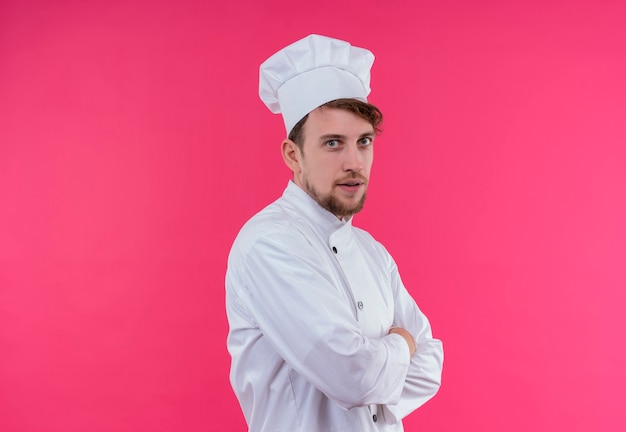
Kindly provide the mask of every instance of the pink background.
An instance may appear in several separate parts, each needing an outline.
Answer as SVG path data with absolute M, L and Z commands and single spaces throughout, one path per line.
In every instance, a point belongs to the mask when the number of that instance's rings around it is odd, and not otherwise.
M 223 281 L 228 250 L 239 228 L 249 217 L 280 194 L 290 177 L 278 153 L 284 133 L 281 119 L 268 112 L 257 96 L 258 66 L 266 57 L 286 44 L 314 32 L 345 39 L 375 52 L 371 98 L 386 114 L 384 133 L 378 140 L 369 201 L 355 221 L 382 241 L 396 258 L 407 286 L 432 321 L 435 335 L 444 341 L 446 360 L 441 393 L 405 421 L 406 431 L 626 431 L 624 345 L 626 286 L 626 7 L 623 1 L 258 1 L 0 1 L 0 431 L 245 431 L 245 422 L 229 385 Z

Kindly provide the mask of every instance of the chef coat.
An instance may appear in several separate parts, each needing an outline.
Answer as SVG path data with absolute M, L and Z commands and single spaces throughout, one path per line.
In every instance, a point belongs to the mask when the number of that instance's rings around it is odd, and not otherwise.
M 385 248 L 366 232 L 353 226 L 351 220 L 342 221 L 319 205 L 304 191 L 290 181 L 282 196 L 248 221 L 237 236 L 229 256 L 226 277 L 226 308 L 230 328 L 226 344 L 232 359 L 230 380 L 251 432 L 306 432 L 335 431 L 340 432 L 403 431 L 401 419 L 433 397 L 439 388 L 443 358 L 442 343 L 432 337 L 429 323 L 403 285 L 395 263 Z M 399 334 L 387 334 L 393 326 L 407 329 L 415 338 L 417 350 L 411 359 L 407 342 Z

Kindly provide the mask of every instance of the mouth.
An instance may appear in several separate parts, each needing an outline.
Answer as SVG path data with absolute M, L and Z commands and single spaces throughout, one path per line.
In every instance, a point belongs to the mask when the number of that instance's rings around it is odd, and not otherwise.
M 351 181 L 346 181 L 338 183 L 338 186 L 357 187 L 360 186 L 364 184 L 364 182 L 355 180 L 349 180 Z
M 344 191 L 349 193 L 353 193 L 358 192 L 361 188 L 365 186 L 366 182 L 364 179 L 352 178 L 341 180 L 336 183 L 337 187 Z

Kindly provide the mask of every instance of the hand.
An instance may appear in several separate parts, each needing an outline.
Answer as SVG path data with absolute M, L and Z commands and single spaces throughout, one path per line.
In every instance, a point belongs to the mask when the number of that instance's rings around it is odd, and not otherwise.
M 408 331 L 403 328 L 397 327 L 393 327 L 389 330 L 388 334 L 390 334 L 394 333 L 398 334 L 404 338 L 408 345 L 410 353 L 410 357 L 412 358 L 416 350 L 416 345 L 415 341 L 413 337 Z

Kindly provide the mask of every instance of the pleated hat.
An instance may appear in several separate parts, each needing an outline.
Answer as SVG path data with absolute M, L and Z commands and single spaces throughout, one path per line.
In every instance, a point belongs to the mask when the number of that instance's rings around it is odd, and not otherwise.
M 307 114 L 325 103 L 342 98 L 354 98 L 366 102 L 370 91 L 370 72 L 374 59 L 373 53 L 366 49 L 353 46 L 345 41 L 324 36 L 312 34 L 287 46 L 274 54 L 261 64 L 259 92 L 260 97 L 273 114 L 282 114 L 286 130 L 288 136 L 294 126 Z

